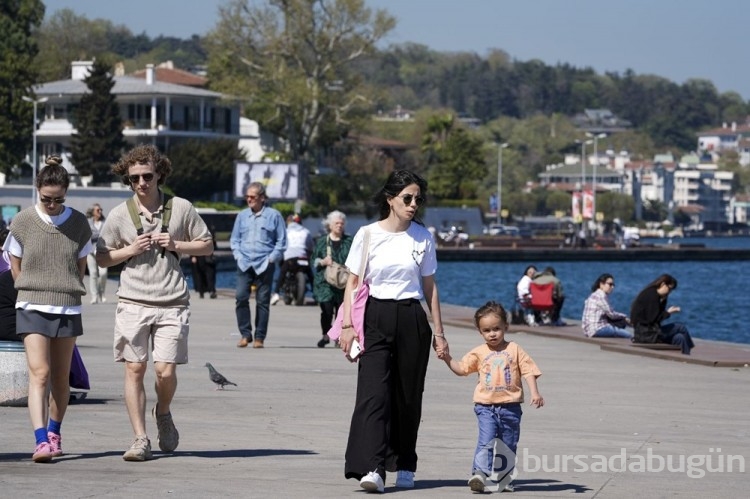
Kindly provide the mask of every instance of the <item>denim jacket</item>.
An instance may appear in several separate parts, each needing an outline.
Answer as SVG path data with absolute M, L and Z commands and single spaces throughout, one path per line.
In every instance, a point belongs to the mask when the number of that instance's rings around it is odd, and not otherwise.
M 281 214 L 276 210 L 265 205 L 259 212 L 254 213 L 248 208 L 240 212 L 235 221 L 230 240 L 231 249 L 239 269 L 244 272 L 251 268 L 258 274 L 263 273 L 271 262 L 280 263 L 283 259 L 283 253 L 287 246 L 285 222 Z

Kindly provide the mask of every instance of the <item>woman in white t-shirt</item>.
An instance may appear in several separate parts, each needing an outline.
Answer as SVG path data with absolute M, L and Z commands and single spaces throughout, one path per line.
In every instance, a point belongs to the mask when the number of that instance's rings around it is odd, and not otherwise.
M 370 292 L 365 314 L 364 351 L 359 358 L 357 394 L 346 452 L 345 477 L 358 479 L 362 488 L 374 492 L 383 492 L 386 471 L 398 471 L 396 487 L 414 487 L 414 475 L 417 465 L 416 442 L 421 415 L 422 399 L 430 346 L 441 352 L 447 347 L 442 325 L 437 286 L 434 279 L 437 264 L 434 240 L 430 232 L 415 218 L 419 208 L 425 201 L 427 182 L 418 175 L 404 169 L 392 173 L 374 199 L 379 208 L 379 221 L 361 228 L 355 236 L 345 265 L 352 271 L 344 295 L 348 297 L 362 279 L 368 283 Z M 344 324 L 339 344 L 347 353 L 359 332 L 352 326 L 350 301 L 344 299 Z M 358 276 L 365 230 L 370 232 L 369 254 L 364 276 Z M 425 312 L 420 302 L 424 298 L 431 312 L 435 330 L 434 338 Z

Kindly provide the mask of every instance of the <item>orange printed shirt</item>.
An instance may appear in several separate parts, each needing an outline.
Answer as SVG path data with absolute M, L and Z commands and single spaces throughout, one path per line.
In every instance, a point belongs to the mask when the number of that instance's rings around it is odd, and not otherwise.
M 531 375 L 538 377 L 542 374 L 532 358 L 516 342 L 509 342 L 502 350 L 493 350 L 484 344 L 473 349 L 458 362 L 464 376 L 476 372 L 478 377 L 473 399 L 475 403 L 486 404 L 523 403 L 523 393 L 522 378 Z

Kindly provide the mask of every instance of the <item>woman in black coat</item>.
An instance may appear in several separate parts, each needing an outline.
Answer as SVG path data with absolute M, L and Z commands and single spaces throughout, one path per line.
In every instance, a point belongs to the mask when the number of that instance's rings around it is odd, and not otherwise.
M 686 327 L 680 323 L 662 324 L 663 321 L 681 310 L 679 306 L 671 306 L 667 309 L 667 299 L 670 292 L 677 287 L 677 280 L 669 274 L 663 274 L 646 286 L 637 296 L 631 306 L 630 318 L 635 332 L 634 341 L 638 343 L 666 343 L 680 346 L 683 354 L 689 355 L 694 344 Z

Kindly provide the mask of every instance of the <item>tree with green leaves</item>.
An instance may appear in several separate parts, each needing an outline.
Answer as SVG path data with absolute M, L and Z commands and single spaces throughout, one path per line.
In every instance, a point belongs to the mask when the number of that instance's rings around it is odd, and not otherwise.
M 596 199 L 597 211 L 602 212 L 606 221 L 618 219 L 626 223 L 630 221 L 634 218 L 635 208 L 635 202 L 632 196 L 614 192 L 606 192 L 608 193 L 599 194 Z
M 37 81 L 36 69 L 33 62 L 38 50 L 32 33 L 41 25 L 46 10 L 41 0 L 11 0 L 0 3 L 0 80 L 0 154 L 0 172 L 11 174 L 12 167 L 20 165 L 31 148 L 32 136 L 33 106 L 21 98 L 25 96 L 33 97 L 31 88 Z
M 71 138 L 72 161 L 81 176 L 93 175 L 95 183 L 111 180 L 110 165 L 117 161 L 126 145 L 122 133 L 123 126 L 118 103 L 111 91 L 115 84 L 108 65 L 102 61 L 96 60 L 89 74 L 84 80 L 89 90 L 81 99 L 76 114 L 76 132 Z
M 237 146 L 237 140 L 218 139 L 214 140 L 191 140 L 174 146 L 169 150 L 170 159 L 175 167 L 175 175 L 170 176 L 167 182 L 168 186 L 176 195 L 192 200 L 211 200 L 213 193 L 232 192 L 233 188 L 234 168 L 235 161 L 244 159 L 243 153 Z
M 466 128 L 456 125 L 454 116 L 449 114 L 437 114 L 430 119 L 423 140 L 422 150 L 427 164 L 431 195 L 444 199 L 454 199 L 475 198 L 482 181 L 487 174 L 487 167 L 483 150 L 483 141 Z
M 219 22 L 207 38 L 209 74 L 211 89 L 246 98 L 245 113 L 259 122 L 262 127 L 284 138 L 287 142 L 293 159 L 302 160 L 310 157 L 313 149 L 317 147 L 326 122 L 343 128 L 350 126 L 352 117 L 369 105 L 371 90 L 366 81 L 352 71 L 353 62 L 374 51 L 375 44 L 395 26 L 395 19 L 382 10 L 371 12 L 362 0 L 266 0 L 258 2 L 233 0 L 219 8 Z

